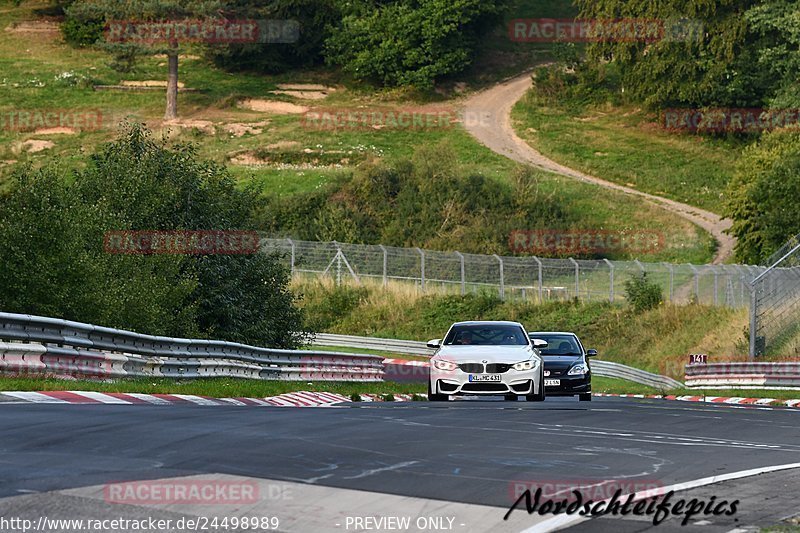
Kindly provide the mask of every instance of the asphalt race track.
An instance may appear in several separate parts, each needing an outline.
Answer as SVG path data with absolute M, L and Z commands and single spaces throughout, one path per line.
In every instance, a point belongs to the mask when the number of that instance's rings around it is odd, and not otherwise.
M 609 398 L 582 404 L 571 398 L 552 398 L 543 403 L 476 400 L 446 402 L 362 403 L 323 408 L 84 405 L 0 403 L 0 517 L 38 519 L 167 518 L 223 516 L 278 517 L 278 531 L 498 531 L 551 530 L 557 525 L 552 514 L 528 514 L 522 505 L 503 521 L 519 486 L 549 486 L 558 494 L 577 483 L 604 487 L 612 479 L 622 487 L 663 486 L 731 473 L 800 462 L 800 412 L 792 409 Z M 747 531 L 770 525 L 790 525 L 799 512 L 800 467 L 710 484 L 676 493 L 675 498 L 740 502 L 734 516 L 697 515 L 682 527 L 678 515 L 653 526 L 652 516 L 605 516 L 563 525 L 574 531 Z M 257 501 L 240 503 L 109 502 L 105 483 L 158 479 L 194 480 L 201 483 L 245 481 L 258 484 Z M 356 521 L 355 517 L 410 516 L 410 527 L 397 529 L 392 522 Z M 186 531 L 173 526 L 160 531 Z M 1 531 L 16 531 L 8 523 Z M 72 530 L 50 526 L 48 531 Z

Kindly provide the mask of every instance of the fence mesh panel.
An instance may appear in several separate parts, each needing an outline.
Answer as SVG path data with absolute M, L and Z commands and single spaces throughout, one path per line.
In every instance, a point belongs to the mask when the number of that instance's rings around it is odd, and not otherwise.
M 750 356 L 755 357 L 763 355 L 800 355 L 800 235 L 793 238 L 768 259 L 768 268 L 754 278 L 752 285 L 752 291 L 750 335 Z
M 740 265 L 699 265 L 600 260 L 582 260 L 470 254 L 384 246 L 264 238 L 261 242 L 263 251 L 279 251 L 284 264 L 296 274 L 324 275 L 341 282 L 370 279 L 385 283 L 392 281 L 412 284 L 422 291 L 442 291 L 452 293 L 495 291 L 501 298 L 540 301 L 578 299 L 584 301 L 624 301 L 626 281 L 645 272 L 649 280 L 660 286 L 665 300 L 680 303 L 696 302 L 701 304 L 734 307 L 749 307 L 752 301 L 751 281 L 767 269 L 763 267 Z M 800 300 L 800 266 L 796 256 L 792 268 L 781 268 L 760 279 L 759 309 L 785 321 L 795 317 Z M 786 299 L 783 290 L 795 291 L 796 299 Z

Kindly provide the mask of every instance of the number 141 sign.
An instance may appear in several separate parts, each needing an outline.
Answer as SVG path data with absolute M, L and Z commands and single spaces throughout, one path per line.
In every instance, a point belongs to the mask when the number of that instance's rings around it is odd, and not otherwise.
M 689 365 L 698 364 L 707 364 L 707 354 L 690 354 L 689 357 Z

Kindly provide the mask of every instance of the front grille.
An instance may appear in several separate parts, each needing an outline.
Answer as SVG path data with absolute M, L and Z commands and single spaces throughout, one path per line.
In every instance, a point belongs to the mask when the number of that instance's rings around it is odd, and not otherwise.
M 461 391 L 464 392 L 508 392 L 508 386 L 500 383 L 468 383 L 463 385 Z
M 512 364 L 500 363 L 490 364 L 486 365 L 486 373 L 505 373 L 511 368 Z
M 463 372 L 470 373 L 484 373 L 484 365 L 480 363 L 464 363 L 459 365 L 459 367 Z

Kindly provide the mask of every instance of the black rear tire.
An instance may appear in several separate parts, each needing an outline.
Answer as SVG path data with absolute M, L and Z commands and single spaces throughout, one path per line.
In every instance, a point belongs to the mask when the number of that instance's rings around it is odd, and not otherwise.
M 592 399 L 592 394 L 590 393 L 582 393 L 580 394 L 579 395 L 579 401 L 591 401 Z
M 544 378 L 542 373 L 542 378 L 540 379 L 539 394 L 531 394 L 525 396 L 527 401 L 539 402 L 544 401 L 546 396 L 544 382 Z
M 428 381 L 428 401 L 448 401 L 449 396 L 444 394 L 434 394 L 431 387 L 430 378 Z

